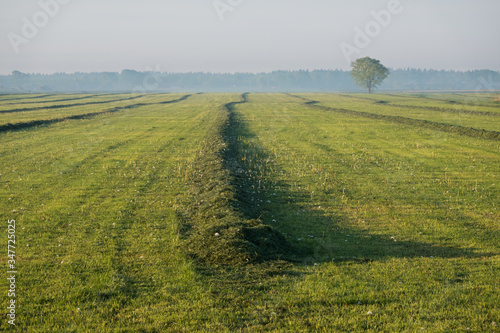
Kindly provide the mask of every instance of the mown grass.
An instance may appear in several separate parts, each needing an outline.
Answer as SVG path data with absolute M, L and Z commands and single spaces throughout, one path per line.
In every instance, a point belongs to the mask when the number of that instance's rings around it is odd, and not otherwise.
M 480 106 L 482 111 L 475 110 L 463 105 L 458 106 L 450 105 L 441 106 L 433 100 L 429 100 L 422 98 L 407 98 L 403 99 L 382 94 L 378 95 L 370 95 L 370 97 L 361 96 L 356 94 L 348 95 L 341 95 L 325 94 L 316 96 L 321 105 L 358 111 L 371 113 L 379 115 L 397 116 L 440 123 L 473 128 L 479 130 L 483 130 L 500 132 L 500 109 L 493 107 Z M 300 94 L 299 96 L 307 97 L 307 94 Z
M 25 332 L 66 331 L 70 332 L 107 331 L 135 332 L 260 331 L 304 332 L 369 331 L 457 331 L 496 332 L 500 318 L 498 284 L 500 269 L 499 244 L 498 179 L 499 141 L 481 139 L 424 128 L 328 111 L 305 105 L 303 100 L 283 94 L 249 94 L 245 104 L 237 94 L 194 95 L 177 103 L 147 105 L 95 117 L 1 133 L 1 219 L 17 219 L 19 287 L 17 330 Z M 235 218 L 263 223 L 284 236 L 294 254 L 285 261 L 273 256 L 244 265 L 191 260 L 184 246 L 183 221 L 176 214 L 186 210 L 186 198 L 199 205 L 194 178 L 203 186 L 222 183 L 228 191 L 216 191 L 206 200 L 230 199 L 210 214 L 227 213 Z M 5 320 L 0 321 L 1 329 L 11 329 Z M 308 98 L 318 100 L 319 96 L 307 94 Z
M 80 104 L 100 102 L 113 101 L 133 97 L 129 94 L 67 94 L 63 95 L 58 95 L 46 96 L 41 98 L 11 99 L 2 100 L 0 97 L 0 112 L 8 112 L 11 110 L 17 110 L 42 108 L 48 106 L 54 108 L 70 104 Z
M 181 94 L 150 95 L 146 98 L 141 95 L 133 94 L 135 95 L 125 95 L 113 96 L 113 98 L 108 100 L 94 97 L 84 101 L 76 100 L 75 103 L 67 104 L 69 102 L 64 102 L 45 104 L 35 104 L 35 106 L 30 105 L 26 110 L 22 108 L 18 109 L 7 105 L 5 110 L 0 112 L 0 131 L 9 130 L 11 127 L 20 128 L 27 126 L 37 125 L 66 118 L 83 116 L 88 115 L 94 115 L 107 112 L 113 112 L 120 109 L 124 109 L 149 104 L 147 105 L 166 103 L 185 96 Z
M 27 100 L 32 101 L 40 99 L 58 99 L 62 95 L 54 94 L 0 94 L 0 101 L 5 102 L 5 101 L 9 101 L 10 102 L 19 100 L 20 101 L 25 101 Z
M 362 214 L 364 207 L 372 206 L 370 214 L 385 222 L 382 228 L 387 228 L 398 214 L 408 210 L 409 216 L 402 217 L 403 222 L 415 228 L 418 221 L 424 222 L 432 216 L 439 221 L 454 220 L 472 220 L 474 212 L 478 213 L 476 223 L 488 222 L 488 227 L 494 227 L 498 216 L 495 200 L 499 194 L 495 181 L 497 174 L 498 142 L 491 142 L 455 135 L 450 135 L 427 129 L 356 117 L 312 109 L 308 110 L 288 100 L 280 101 L 281 106 L 273 109 L 277 116 L 258 119 L 256 110 L 249 110 L 247 114 L 256 115 L 249 123 L 257 123 L 260 129 L 259 144 L 268 136 L 267 146 L 271 154 L 280 154 L 273 159 L 281 161 L 280 168 L 288 168 L 288 174 L 295 174 L 293 178 L 283 182 L 296 192 L 307 192 L 299 197 L 312 204 L 326 204 L 325 208 L 334 212 L 343 209 L 353 210 L 360 219 L 370 217 Z M 287 105 L 286 113 L 277 113 Z M 480 213 L 485 211 L 490 215 L 485 217 Z M 289 202 L 297 204 L 297 199 Z M 460 216 L 465 212 L 467 217 Z M 279 171 L 285 175 L 287 171 Z
M 157 302 L 158 295 L 167 294 L 167 299 L 180 297 L 176 310 L 181 303 L 190 306 L 189 297 L 182 297 L 182 284 L 188 283 L 190 293 L 197 298 L 196 283 L 189 285 L 189 263 L 182 259 L 175 249 L 176 227 L 173 205 L 183 189 L 183 175 L 205 131 L 204 122 L 210 118 L 210 111 L 222 102 L 213 97 L 194 101 L 185 107 L 166 105 L 149 106 L 89 120 L 71 121 L 50 126 L 50 130 L 44 127 L 1 134 L 5 169 L 2 173 L 2 219 L 15 218 L 18 222 L 19 290 L 18 304 L 24 304 L 20 309 L 18 327 L 22 330 L 40 331 L 105 330 L 120 327 L 125 328 L 133 321 L 140 327 L 172 305 L 160 306 L 164 301 Z M 6 320 L 1 322 L 2 327 L 7 328 Z
M 440 109 L 464 113 L 471 112 L 498 112 L 499 103 L 495 103 L 495 99 L 499 95 L 494 93 L 485 93 L 478 92 L 474 93 L 448 93 L 444 94 L 436 93 L 417 93 L 395 94 L 379 94 L 383 96 L 383 100 L 396 104 L 404 105 L 412 107 L 427 107 L 436 110 Z M 360 94 L 356 94 L 357 98 L 376 99 L 380 95 Z
M 274 230 L 246 212 L 240 204 L 243 203 L 241 195 L 243 184 L 247 184 L 246 180 L 248 176 L 240 158 L 241 154 L 237 142 L 237 134 L 235 130 L 237 123 L 234 117 L 234 110 L 235 106 L 246 102 L 246 93 L 240 102 L 227 103 L 219 107 L 212 115 L 211 124 L 206 136 L 190 170 L 188 178 L 190 189 L 183 199 L 183 206 L 179 211 L 178 215 L 183 222 L 180 229 L 184 237 L 183 244 L 186 253 L 197 262 L 202 264 L 229 265 L 239 265 L 263 261 L 282 256 L 290 256 L 293 251 L 284 237 Z

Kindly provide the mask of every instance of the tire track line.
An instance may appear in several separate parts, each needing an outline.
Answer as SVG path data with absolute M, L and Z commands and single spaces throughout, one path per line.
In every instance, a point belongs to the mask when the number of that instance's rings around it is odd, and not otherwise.
M 31 111 L 43 110 L 56 109 L 73 107 L 77 106 L 96 105 L 101 104 L 105 104 L 122 101 L 127 101 L 132 100 L 146 96 L 144 95 L 138 95 L 140 96 L 136 96 L 132 97 L 106 101 L 99 101 L 87 103 L 79 103 L 69 104 L 55 105 L 38 107 L 30 108 L 20 108 L 16 109 L 4 110 L 0 111 L 0 113 L 13 113 Z
M 140 103 L 124 106 L 111 108 L 103 111 L 74 115 L 60 118 L 39 120 L 34 120 L 26 122 L 14 123 L 16 124 L 8 123 L 0 126 L 0 133 L 5 132 L 35 127 L 37 126 L 48 125 L 65 121 L 72 120 L 78 120 L 94 118 L 94 117 L 105 114 L 118 112 L 124 110 L 131 109 L 143 106 L 168 104 L 181 102 L 193 95 L 189 94 L 174 100 L 161 102 L 149 103 Z M 90 103 L 86 105 L 91 105 Z
M 500 141 L 500 132 L 483 130 L 474 128 L 435 122 L 431 121 L 395 116 L 383 115 L 360 111 L 356 111 L 342 108 L 336 108 L 318 105 L 321 101 L 312 100 L 291 94 L 286 94 L 292 97 L 298 98 L 306 102 L 303 104 L 313 108 L 356 116 L 372 119 L 382 120 L 397 123 L 431 129 L 449 133 L 452 133 L 477 138 Z

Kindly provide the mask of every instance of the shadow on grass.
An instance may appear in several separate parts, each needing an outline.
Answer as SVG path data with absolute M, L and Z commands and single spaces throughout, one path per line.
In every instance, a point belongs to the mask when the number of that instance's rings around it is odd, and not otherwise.
M 289 184 L 282 182 L 273 183 L 284 170 L 280 170 L 279 163 L 259 142 L 258 137 L 245 122 L 245 118 L 238 110 L 242 102 L 228 105 L 230 116 L 223 134 L 227 147 L 221 155 L 224 170 L 230 183 L 231 199 L 228 203 L 231 209 L 242 215 L 243 220 L 256 220 L 282 235 L 286 244 L 266 256 L 243 265 L 225 264 L 219 261 L 195 266 L 198 278 L 217 312 L 225 314 L 223 327 L 229 331 L 242 331 L 249 327 L 256 331 L 267 331 L 277 319 L 298 321 L 315 312 L 314 305 L 326 310 L 336 306 L 359 305 L 360 298 L 355 293 L 332 298 L 323 304 L 324 299 L 316 298 L 311 302 L 308 294 L 300 295 L 302 285 L 310 285 L 305 278 L 317 272 L 311 265 L 325 263 L 336 263 L 345 262 L 363 265 L 372 261 L 383 261 L 395 258 L 409 258 L 430 257 L 443 258 L 466 257 L 482 257 L 486 255 L 477 255 L 473 251 L 412 241 L 401 241 L 391 239 L 391 235 L 373 235 L 368 232 L 343 226 L 350 225 L 347 216 L 340 214 L 328 214 L 314 205 L 306 193 L 297 191 Z M 364 305 L 391 302 L 381 298 L 375 299 L 363 299 Z M 289 248 L 288 252 L 283 253 L 282 248 Z M 258 237 L 266 238 L 265 232 Z M 247 237 L 243 237 L 247 241 L 254 242 Z
M 280 197 L 293 197 L 288 201 L 278 202 L 272 214 L 279 220 L 285 221 L 275 228 L 284 233 L 294 246 L 301 249 L 302 257 L 297 259 L 301 263 L 306 264 L 348 261 L 363 262 L 380 261 L 397 258 L 458 258 L 463 257 L 472 258 L 493 256 L 499 253 L 477 253 L 473 247 L 468 249 L 423 242 L 398 239 L 389 234 L 384 235 L 373 234 L 368 231 L 360 229 L 342 227 L 349 223 L 348 218 L 340 214 L 334 215 L 328 215 L 320 210 L 298 204 L 296 202 L 305 202 L 308 198 L 304 196 L 292 195 L 286 192 L 281 192 Z
M 313 205 L 310 198 L 305 194 L 293 192 L 290 185 L 282 183 L 267 184 L 272 175 L 282 172 L 269 153 L 255 141 L 256 135 L 247 127 L 235 104 L 231 109 L 230 121 L 226 134 L 229 149 L 225 153 L 226 167 L 232 175 L 236 201 L 232 204 L 249 219 L 261 219 L 265 223 L 285 235 L 293 250 L 280 258 L 291 262 L 308 264 L 326 262 L 352 261 L 365 262 L 395 258 L 414 258 L 427 257 L 444 258 L 467 257 L 483 257 L 488 255 L 475 253 L 474 249 L 466 249 L 413 241 L 401 241 L 389 235 L 372 234 L 364 230 L 341 227 L 349 224 L 348 218 L 340 213 L 328 215 Z

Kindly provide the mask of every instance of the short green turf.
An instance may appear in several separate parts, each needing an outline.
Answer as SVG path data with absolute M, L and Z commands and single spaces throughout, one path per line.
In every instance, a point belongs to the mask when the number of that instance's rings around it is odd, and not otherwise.
M 7 314 L 7 220 L 16 220 L 16 326 L 9 324 L 6 315 L 0 322 L 0 330 L 26 332 L 451 332 L 495 332 L 499 331 L 500 219 L 500 141 L 457 134 L 321 109 L 294 95 L 280 94 L 222 94 L 195 94 L 178 101 L 184 94 L 154 94 L 130 102 L 144 104 L 91 117 L 0 132 L 0 217 L 4 222 L 1 290 L 4 310 Z M 203 199 L 196 196 L 195 181 L 204 186 L 224 184 L 225 190 L 212 192 L 230 198 L 211 212 L 214 223 L 226 223 L 228 217 L 261 223 L 282 236 L 290 252 L 245 262 L 204 262 L 185 249 L 185 225 L 194 217 L 179 214 Z M 390 98 L 390 103 L 373 104 L 366 95 L 299 94 L 303 98 L 317 101 L 321 105 L 401 116 L 405 108 L 391 107 L 391 103 L 441 108 L 453 98 L 441 94 L 378 96 L 374 99 Z M 49 101 L 86 96 L 70 95 L 29 96 L 2 95 L 0 104 Z M 468 113 L 461 125 L 473 128 L 488 115 Z M 422 108 L 422 119 L 435 122 L 445 112 Z M 78 106 L 78 112 L 95 112 L 94 108 L 120 107 L 112 104 Z M 3 122 L 24 121 L 21 114 L 36 110 L 10 114 Z M 490 110 L 496 107 L 481 96 L 477 107 Z M 41 120 L 60 117 L 49 109 L 38 115 Z M 497 119 L 492 116 L 488 131 L 499 131 Z M 67 102 L 83 103 L 105 97 L 94 96 Z M 460 113 L 449 113 L 455 121 L 460 121 Z M 222 231 L 210 242 L 224 239 Z M 367 111 L 363 103 L 377 107 Z M 250 238 L 258 246 L 266 243 Z M 211 142 L 223 143 L 210 149 Z M 204 177 L 192 178 L 196 171 Z

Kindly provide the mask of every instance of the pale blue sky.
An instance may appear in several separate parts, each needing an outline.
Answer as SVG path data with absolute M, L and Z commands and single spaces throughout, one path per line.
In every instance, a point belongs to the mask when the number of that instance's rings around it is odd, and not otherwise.
M 479 69 L 500 70 L 500 0 L 256 0 L 26 0 L 20 1 L 0 0 L 0 74 L 8 74 L 14 70 L 32 73 L 115 71 L 126 69 L 178 72 L 200 71 L 211 72 L 266 72 L 282 69 L 350 69 L 345 53 L 346 44 L 352 46 L 350 58 L 370 56 L 393 68 L 421 68 L 466 70 Z M 383 13 L 389 9 L 393 12 L 390 18 L 381 14 L 379 24 L 372 12 Z M 357 36 L 356 27 L 365 32 L 368 26 L 371 36 Z

